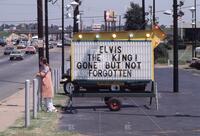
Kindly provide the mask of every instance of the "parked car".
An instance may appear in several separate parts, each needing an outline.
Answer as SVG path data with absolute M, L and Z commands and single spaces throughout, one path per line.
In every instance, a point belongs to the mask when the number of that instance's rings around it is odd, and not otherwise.
M 23 44 L 19 44 L 18 46 L 17 44 L 17 49 L 25 49 L 27 47 Z
M 14 50 L 13 50 L 10 55 L 10 60 L 23 60 L 24 58 L 24 51 L 20 50 L 16 50 L 18 49 Z
M 25 53 L 28 54 L 36 54 L 36 48 L 33 46 L 27 46 L 25 50 Z
M 10 46 L 6 47 L 5 47 L 4 51 L 4 55 L 9 55 L 14 49 L 14 47 Z
M 27 40 L 20 40 L 19 43 L 19 45 L 23 45 L 27 46 L 28 42 Z
M 72 40 L 71 38 L 66 38 L 64 43 L 66 43 L 63 45 L 67 46 L 71 46 Z
M 54 47 L 55 46 L 51 43 L 49 43 L 49 49 L 53 49 Z
M 62 43 L 60 42 L 58 42 L 57 45 L 57 47 L 62 47 Z
M 13 45 L 18 45 L 19 44 L 19 40 L 15 39 L 11 41 Z
M 0 46 L 4 47 L 6 44 L 6 42 L 2 39 L 0 39 Z

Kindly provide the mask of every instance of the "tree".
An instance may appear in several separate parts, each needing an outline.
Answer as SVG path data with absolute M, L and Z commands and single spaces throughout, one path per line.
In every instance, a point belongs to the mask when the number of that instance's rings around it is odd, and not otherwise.
M 125 26 L 126 30 L 136 30 L 141 29 L 144 24 L 143 25 L 143 21 L 142 16 L 143 16 L 142 7 L 139 6 L 139 4 L 136 4 L 132 2 L 131 1 L 130 6 L 127 11 L 124 17 L 126 19 Z

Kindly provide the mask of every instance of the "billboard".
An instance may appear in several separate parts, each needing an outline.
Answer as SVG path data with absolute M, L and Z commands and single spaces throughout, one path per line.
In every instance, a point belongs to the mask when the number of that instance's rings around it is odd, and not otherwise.
M 97 42 L 82 41 L 80 42 L 73 42 L 72 49 L 72 76 L 73 80 L 129 80 L 151 80 L 152 78 L 152 50 L 151 41 L 97 41 Z
M 104 12 L 104 17 L 106 22 L 116 22 L 116 13 L 112 10 L 107 10 L 105 11 Z

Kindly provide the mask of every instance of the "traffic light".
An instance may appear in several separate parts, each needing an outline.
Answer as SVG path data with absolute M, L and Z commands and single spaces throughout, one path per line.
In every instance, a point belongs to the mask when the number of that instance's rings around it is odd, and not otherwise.
M 180 10 L 178 12 L 178 17 L 180 17 L 184 16 L 184 12 Z
M 184 1 L 179 1 L 179 7 L 182 7 L 184 5 Z
M 79 0 L 75 0 L 75 2 L 79 3 L 79 5 L 76 6 L 74 10 L 74 19 L 73 17 L 74 21 L 74 25 L 73 32 L 75 33 L 79 31 L 78 18 L 77 17 L 79 14 L 79 10 L 80 1 Z

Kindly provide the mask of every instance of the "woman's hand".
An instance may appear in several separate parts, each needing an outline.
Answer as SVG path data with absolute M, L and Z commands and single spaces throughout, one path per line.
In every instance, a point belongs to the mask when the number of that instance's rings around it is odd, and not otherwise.
M 41 74 L 39 72 L 35 75 L 37 76 L 41 76 Z

